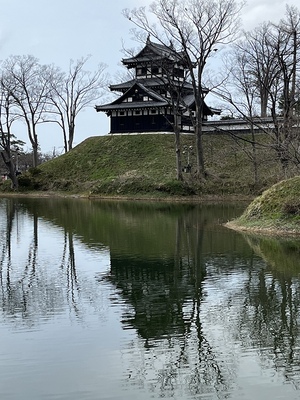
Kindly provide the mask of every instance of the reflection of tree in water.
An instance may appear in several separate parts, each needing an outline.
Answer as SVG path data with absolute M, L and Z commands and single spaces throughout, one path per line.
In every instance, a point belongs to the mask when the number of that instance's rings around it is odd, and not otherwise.
M 203 237 L 207 220 L 196 221 L 193 214 L 189 219 L 186 215 L 178 219 L 177 223 L 175 247 L 173 260 L 167 257 L 140 259 L 136 256 L 131 258 L 121 254 L 111 254 L 111 272 L 106 278 L 115 285 L 122 297 L 129 306 L 123 315 L 122 321 L 125 328 L 135 328 L 144 344 L 144 350 L 136 346 L 135 341 L 130 352 L 130 369 L 128 373 L 128 383 L 156 392 L 163 397 L 172 396 L 182 389 L 182 395 L 210 397 L 212 393 L 220 398 L 226 398 L 231 382 L 232 371 L 228 370 L 228 366 L 219 359 L 213 347 L 204 333 L 200 316 L 201 308 L 201 303 L 203 299 L 202 284 L 206 271 L 202 253 Z
M 264 246 L 264 255 L 268 247 L 273 260 L 264 258 L 272 268 L 266 269 L 266 265 L 262 258 L 262 245 L 258 257 L 248 249 L 248 255 L 232 252 L 215 254 L 207 252 L 209 239 L 202 220 L 200 226 L 194 217 L 190 221 L 188 218 L 178 219 L 177 240 L 173 259 L 166 257 L 142 259 L 130 258 L 123 254 L 112 254 L 111 272 L 108 278 L 117 288 L 123 300 L 129 306 L 123 316 L 123 323 L 126 328 L 134 327 L 138 333 L 141 340 L 138 345 L 133 341 L 131 352 L 123 355 L 131 360 L 126 385 L 135 385 L 143 389 L 151 390 L 163 397 L 174 396 L 181 392 L 182 397 L 187 395 L 226 398 L 235 385 L 235 376 L 238 370 L 238 360 L 244 350 L 254 350 L 259 356 L 261 368 L 276 371 L 286 382 L 290 382 L 299 390 L 300 347 L 299 326 L 300 299 L 299 266 L 296 276 L 292 277 L 288 272 L 295 271 L 295 266 L 287 262 L 289 258 L 295 261 L 299 255 L 299 247 L 287 243 L 284 256 L 272 246 Z M 214 329 L 214 322 L 218 331 L 215 336 L 209 329 Z M 215 293 L 221 299 L 212 299 Z M 234 343 L 240 343 L 239 351 Z M 221 336 L 226 333 L 227 340 Z M 284 269 L 281 263 L 285 259 Z
M 78 265 L 74 232 L 79 235 L 82 242 L 90 246 L 89 237 L 94 246 L 104 243 L 111 248 L 111 271 L 106 278 L 117 288 L 114 300 L 120 308 L 120 298 L 124 307 L 123 326 L 138 332 L 138 340 L 131 341 L 131 348 L 123 351 L 128 367 L 125 385 L 135 385 L 163 396 L 214 398 L 226 398 L 234 386 L 238 367 L 239 350 L 222 341 L 225 334 L 243 349 L 254 349 L 259 356 L 262 367 L 282 374 L 286 382 L 293 382 L 295 387 L 299 388 L 299 308 L 300 304 L 299 285 L 299 247 L 298 243 L 255 240 L 248 243 L 260 255 L 256 257 L 240 235 L 231 232 L 227 234 L 211 225 L 214 215 L 214 209 L 202 211 L 201 207 L 175 208 L 144 209 L 136 203 L 133 210 L 128 203 L 124 208 L 119 202 L 116 209 L 111 202 L 103 207 L 101 203 L 76 204 L 75 209 L 65 200 L 62 208 L 59 201 L 47 202 L 27 202 L 22 201 L 22 211 L 17 201 L 0 202 L 0 212 L 8 215 L 5 225 L 2 218 L 1 233 L 1 289 L 0 308 L 6 320 L 32 325 L 66 310 L 77 318 L 84 318 L 85 307 L 98 307 L 101 288 L 91 279 L 85 279 Z M 39 252 L 41 220 L 48 220 L 63 228 L 60 245 L 55 254 L 61 253 L 57 265 L 42 266 Z M 16 234 L 29 236 L 26 256 L 16 265 L 11 243 Z M 32 223 L 29 232 L 19 221 L 25 216 Z M 214 299 L 215 292 L 220 298 Z M 217 328 L 224 330 L 216 333 Z
M 239 322 L 239 331 L 242 338 L 255 344 L 260 352 L 261 363 L 267 367 L 272 363 L 275 369 L 283 378 L 292 383 L 296 389 L 300 390 L 300 313 L 300 283 L 299 279 L 300 267 L 299 261 L 300 245 L 299 240 L 283 240 L 253 236 L 246 236 L 247 241 L 258 254 L 263 257 L 267 264 L 267 268 L 255 269 L 249 269 L 247 283 L 245 287 L 245 298 Z
M 0 211 L 2 215 L 7 215 L 6 223 L 1 225 L 1 256 L 0 279 L 1 286 L 0 307 L 4 316 L 8 321 L 17 325 L 21 323 L 29 327 L 53 317 L 65 311 L 67 302 L 70 316 L 74 314 L 76 318 L 82 318 L 84 313 L 83 300 L 85 296 L 89 297 L 97 290 L 89 282 L 78 278 L 75 260 L 74 237 L 71 230 L 64 230 L 61 246 L 62 250 L 61 260 L 59 261 L 59 248 L 54 249 L 53 261 L 46 265 L 41 265 L 41 259 L 39 259 L 39 218 L 38 213 L 33 211 L 29 215 L 19 205 L 18 201 L 1 200 Z M 27 240 L 27 254 L 24 258 L 18 257 L 15 240 L 16 236 L 18 242 Z M 94 299 L 97 304 L 97 294 Z M 54 259 L 58 260 L 56 266 Z
M 64 235 L 64 242 L 62 260 L 61 265 L 61 269 L 65 271 L 67 279 L 66 290 L 67 288 L 67 298 L 69 306 L 74 310 L 76 316 L 80 315 L 78 304 L 78 298 L 80 291 L 80 287 L 77 276 L 75 258 L 75 252 L 74 247 L 73 234 L 65 230 Z

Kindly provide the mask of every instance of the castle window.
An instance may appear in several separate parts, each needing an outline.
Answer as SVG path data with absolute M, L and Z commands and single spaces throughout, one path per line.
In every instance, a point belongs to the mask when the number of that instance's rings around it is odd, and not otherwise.
M 174 68 L 174 76 L 182 78 L 184 77 L 184 70 L 179 68 Z
M 147 68 L 145 67 L 138 67 L 136 70 L 137 77 L 138 76 L 143 76 L 147 74 Z

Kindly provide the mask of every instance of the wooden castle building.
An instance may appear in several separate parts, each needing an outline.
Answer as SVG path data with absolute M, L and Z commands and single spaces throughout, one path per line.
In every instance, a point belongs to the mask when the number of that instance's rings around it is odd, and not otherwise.
M 97 112 L 105 112 L 110 118 L 110 133 L 164 132 L 172 132 L 175 112 L 177 116 L 177 122 L 182 132 L 193 132 L 193 127 L 190 115 L 194 108 L 194 98 L 192 85 L 185 78 L 188 70 L 183 54 L 175 51 L 172 45 L 168 46 L 152 42 L 148 36 L 145 47 L 134 57 L 123 59 L 122 62 L 128 69 L 133 71 L 133 79 L 119 84 L 110 85 L 110 91 L 119 92 L 120 96 L 113 102 L 95 107 Z M 204 105 L 203 120 L 219 111 Z M 179 95 L 181 100 L 176 100 Z

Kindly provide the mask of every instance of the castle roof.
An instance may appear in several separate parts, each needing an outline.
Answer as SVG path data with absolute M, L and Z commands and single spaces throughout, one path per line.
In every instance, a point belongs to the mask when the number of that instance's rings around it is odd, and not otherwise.
M 156 92 L 150 89 L 139 82 L 135 82 L 125 93 L 114 101 L 108 104 L 96 106 L 96 111 L 107 111 L 119 109 L 129 109 L 150 108 L 165 107 L 169 105 L 169 103 L 164 97 L 160 95 Z M 137 100 L 130 102 L 128 100 L 129 97 L 137 96 L 137 93 L 139 98 Z M 144 96 L 147 96 L 148 100 L 145 101 L 143 100 Z
M 169 81 L 166 77 L 152 77 L 150 78 L 139 78 L 138 81 L 139 82 L 149 88 L 165 87 L 167 86 Z M 110 85 L 110 90 L 113 91 L 118 91 L 123 92 L 129 89 L 137 80 L 135 77 L 134 79 L 124 82 L 117 84 Z M 184 88 L 188 90 L 192 90 L 192 84 L 188 82 L 184 82 Z M 182 86 L 182 82 L 178 82 L 178 85 Z M 172 86 L 176 84 L 176 82 L 172 82 Z
M 122 59 L 122 63 L 128 67 L 126 68 L 131 68 L 135 67 L 137 63 L 144 64 L 148 64 L 149 62 L 158 61 L 164 60 L 174 64 L 177 63 L 177 64 L 186 65 L 186 61 L 185 57 L 184 52 L 180 51 L 176 51 L 176 50 L 172 44 L 168 46 L 158 43 L 151 42 L 149 36 L 148 38 L 145 47 L 137 54 L 133 57 Z
M 110 103 L 102 105 L 96 105 L 96 112 L 103 111 L 107 112 L 114 110 L 139 109 L 167 107 L 173 105 L 171 100 L 159 94 L 147 86 L 143 85 L 140 81 L 135 81 L 129 88 L 128 90 L 115 100 Z M 189 108 L 194 109 L 195 99 L 193 94 L 190 93 L 182 97 L 182 100 L 180 106 L 181 109 Z M 219 110 L 213 109 L 204 104 L 204 108 L 207 115 L 212 115 L 216 113 L 218 114 Z M 133 101 L 128 101 L 128 97 L 134 97 L 134 96 L 138 97 Z M 146 96 L 147 100 L 143 100 Z

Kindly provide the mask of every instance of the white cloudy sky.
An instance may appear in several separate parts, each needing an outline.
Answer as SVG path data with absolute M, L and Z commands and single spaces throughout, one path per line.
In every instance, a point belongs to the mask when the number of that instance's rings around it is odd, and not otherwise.
M 124 18 L 121 13 L 124 8 L 132 8 L 150 4 L 153 0 L 11 0 L 0 0 L 1 19 L 0 30 L 0 59 L 2 60 L 11 55 L 26 55 L 30 54 L 38 58 L 41 63 L 53 63 L 67 70 L 70 59 L 76 59 L 90 54 L 92 57 L 87 67 L 92 71 L 100 61 L 108 65 L 107 71 L 113 76 L 121 68 L 119 64 L 122 57 L 121 49 L 123 40 L 128 48 L 134 47 L 135 43 L 131 41 L 130 29 L 132 24 Z M 249 0 L 243 12 L 244 29 L 251 29 L 261 22 L 269 20 L 276 22 L 284 15 L 286 4 L 297 6 L 297 0 L 292 1 L 272 0 Z M 104 114 L 96 113 L 92 107 L 81 114 L 77 122 L 74 144 L 76 145 L 89 136 L 104 135 L 109 132 L 109 120 Z M 42 152 L 49 152 L 55 147 L 58 152 L 62 150 L 62 138 L 59 130 L 48 124 L 39 135 Z M 25 127 L 20 125 L 16 134 L 25 140 Z

